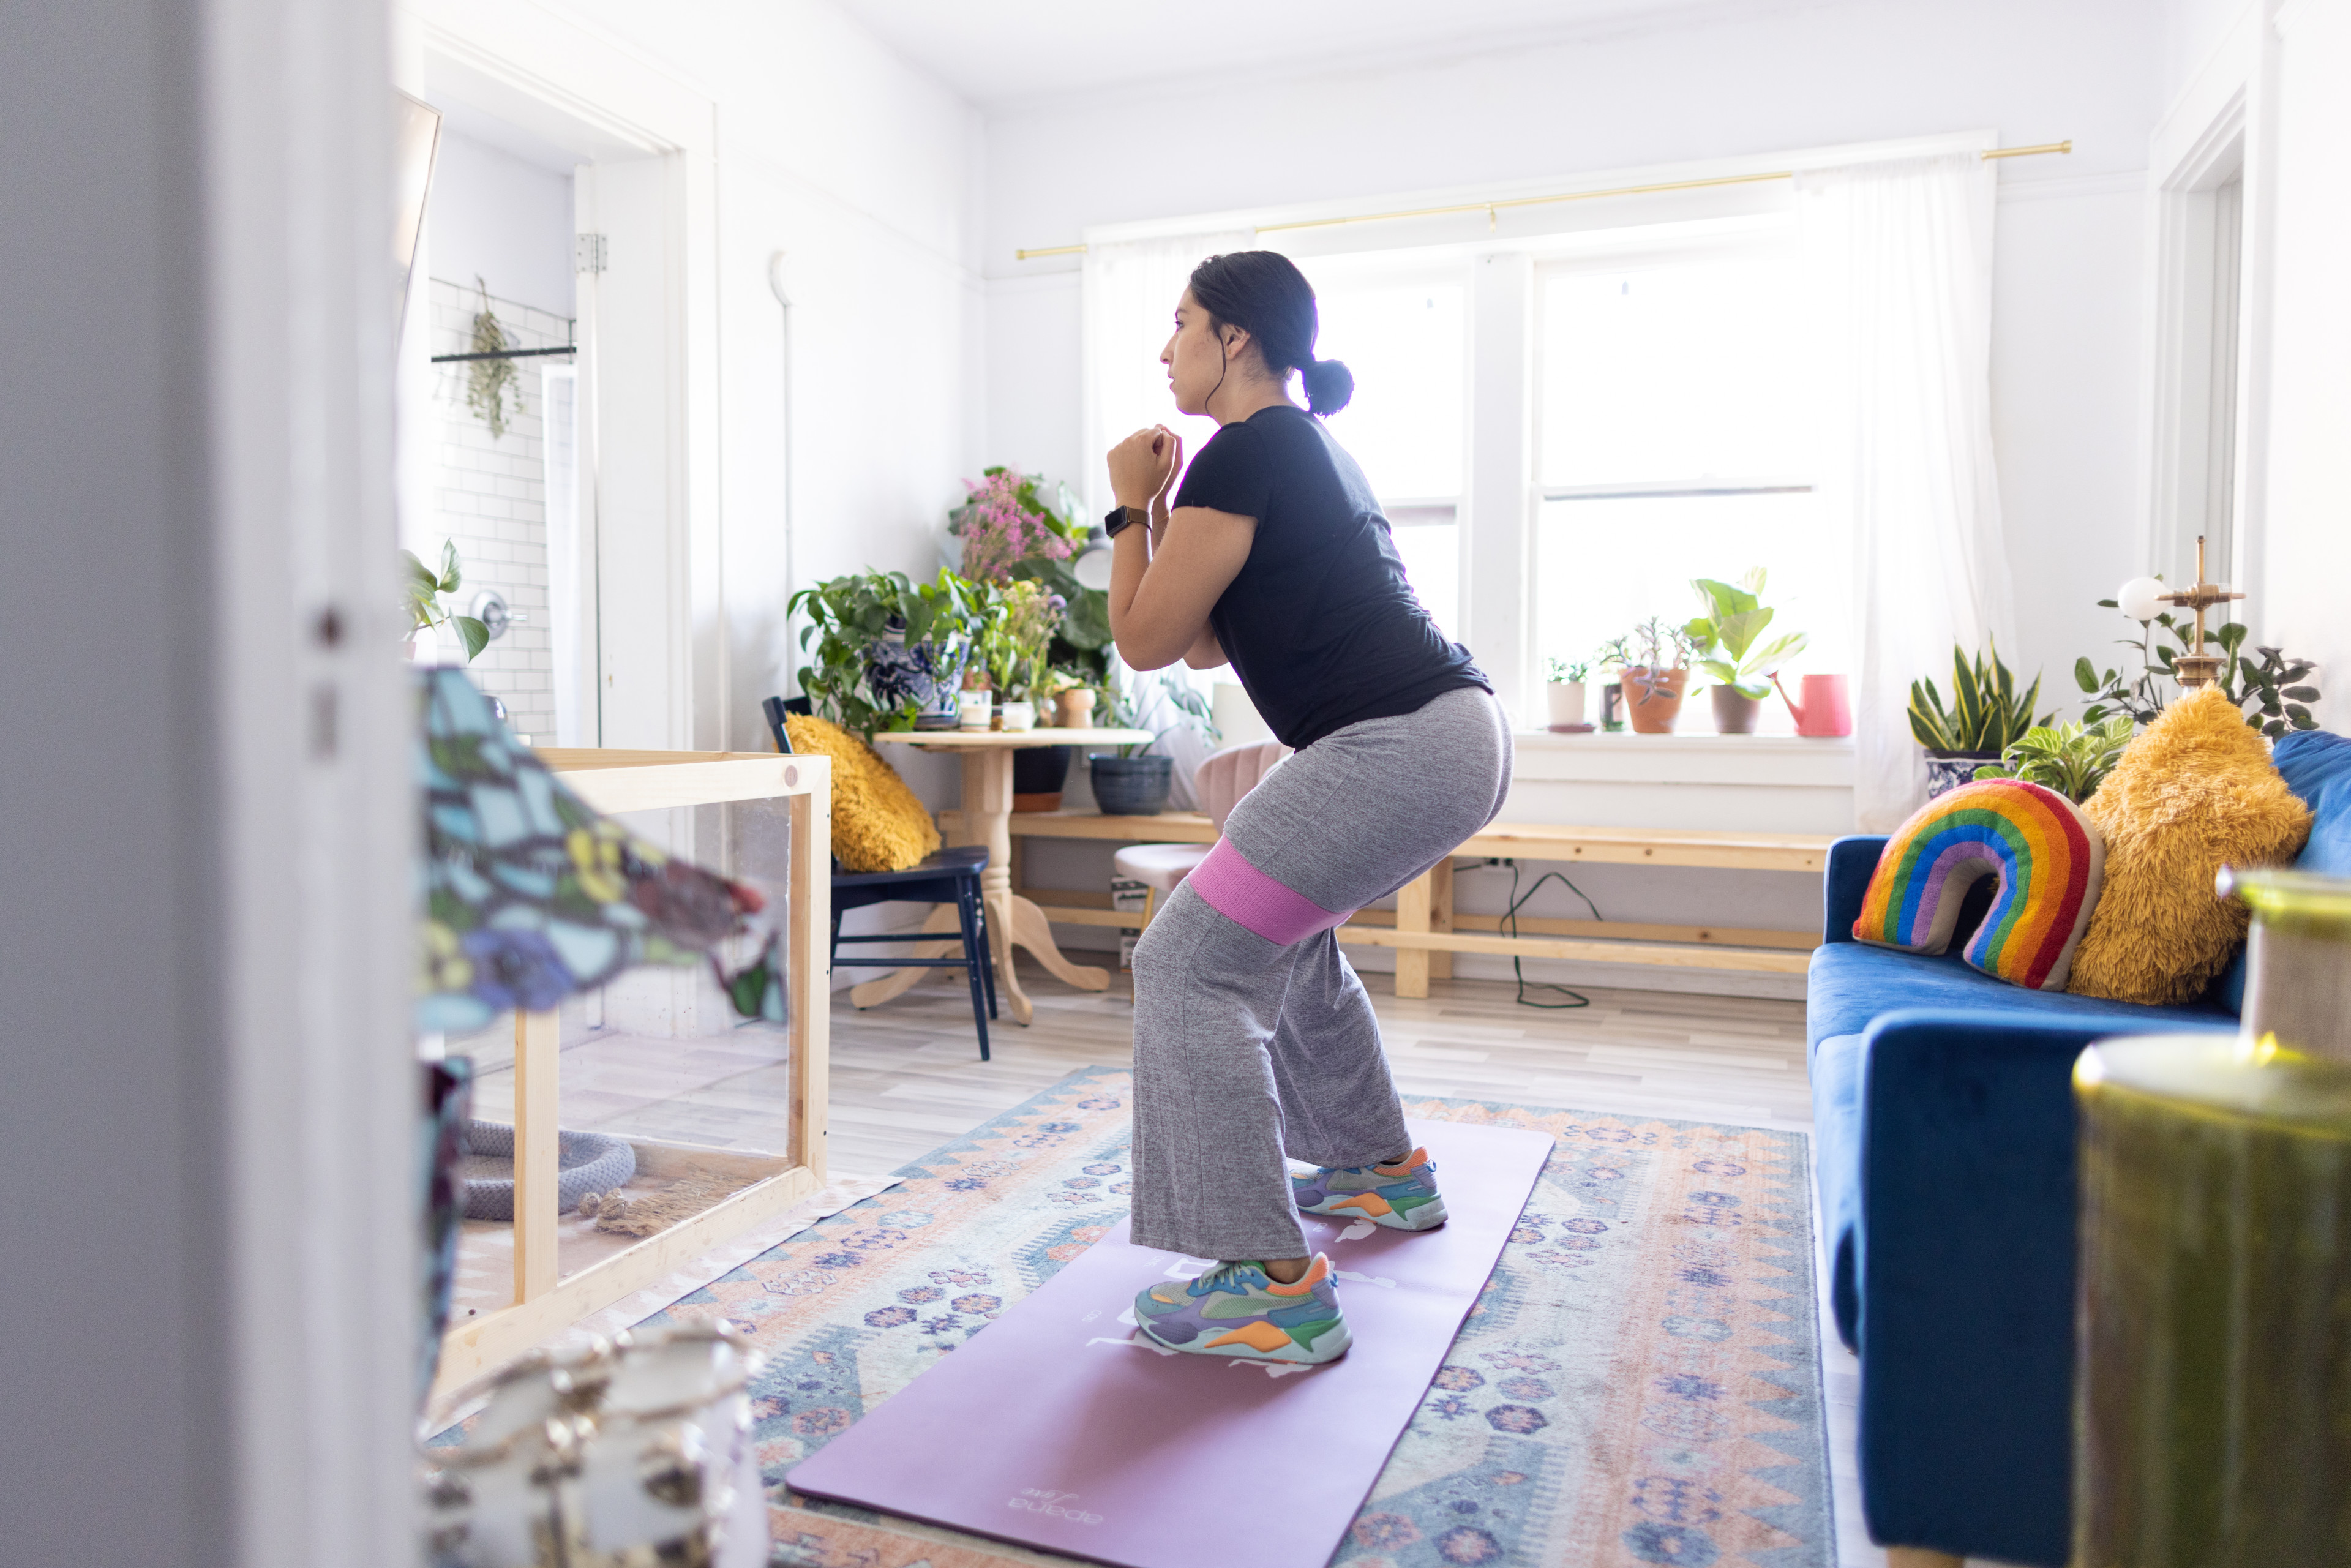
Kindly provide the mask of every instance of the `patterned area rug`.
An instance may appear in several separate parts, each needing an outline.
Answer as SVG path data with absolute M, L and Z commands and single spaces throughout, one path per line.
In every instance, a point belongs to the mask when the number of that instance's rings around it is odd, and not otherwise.
M 1808 1568 L 1833 1564 L 1803 1138 L 1792 1133 L 1443 1099 L 1407 1101 L 1407 1114 L 1548 1131 L 1557 1146 L 1486 1290 L 1333 1562 L 1353 1568 L 1670 1564 Z M 1128 1073 L 1088 1068 L 904 1170 L 900 1184 L 810 1228 L 647 1321 L 653 1323 L 729 1317 L 749 1330 L 770 1358 L 754 1403 L 760 1462 L 769 1485 L 777 1563 L 815 1568 L 976 1568 L 1061 1559 L 789 1494 L 781 1475 L 1021 1299 L 1117 1221 L 1128 1189 Z

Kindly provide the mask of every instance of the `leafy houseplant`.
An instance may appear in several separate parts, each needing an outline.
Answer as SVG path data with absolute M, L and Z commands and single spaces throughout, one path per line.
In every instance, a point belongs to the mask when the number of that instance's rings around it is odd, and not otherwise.
M 2307 705 L 2321 699 L 2311 661 L 2288 658 L 2276 647 L 2255 647 L 2250 658 L 2242 652 L 2249 633 L 2243 623 L 2231 622 L 2204 632 L 2199 648 L 2193 617 L 2164 612 L 2141 623 L 2141 638 L 2117 640 L 2139 655 L 2139 674 L 2127 681 L 2119 670 L 2098 671 L 2087 656 L 2077 659 L 2074 672 L 2077 685 L 2091 699 L 2084 713 L 2084 724 L 2095 724 L 2113 712 L 2127 715 L 2139 725 L 2151 722 L 2178 691 L 2174 664 L 2177 657 L 2217 647 L 2224 659 L 2216 682 L 2245 716 L 2247 724 L 2271 737 L 2318 727 Z M 2117 600 L 2099 600 L 2101 607 L 2119 608 Z
M 1635 733 L 1653 734 L 1672 733 L 1681 707 L 1695 647 L 1687 627 L 1654 616 L 1603 652 L 1623 659 L 1622 682 L 1627 716 Z
M 514 362 L 508 358 L 476 359 L 467 365 L 466 404 L 489 428 L 495 440 L 506 434 L 510 402 L 516 414 L 521 413 L 523 393 Z M 484 279 L 476 276 L 482 308 L 471 319 L 469 351 L 477 354 L 503 354 L 517 346 L 493 311 Z
M 1065 611 L 1048 644 L 1049 664 L 1074 672 L 1086 685 L 1103 686 L 1109 676 L 1107 650 L 1112 641 L 1106 590 L 1084 588 L 1077 580 L 1071 561 L 1088 538 L 1076 498 L 1067 486 L 998 465 L 985 469 L 979 484 L 967 483 L 968 499 L 949 513 L 948 531 L 962 543 L 961 573 L 972 582 L 1036 580 L 1064 601 Z
M 1978 767 L 1972 775 L 1975 779 L 2014 778 L 2055 790 L 2078 804 L 2087 801 L 2120 758 L 2135 735 L 2136 726 L 2128 715 L 2116 715 L 2099 723 L 2036 726 L 2005 747 L 1999 762 Z
M 1707 611 L 1685 625 L 1701 669 L 1714 680 L 1712 697 L 1719 733 L 1752 734 L 1761 701 L 1769 693 L 1768 677 L 1809 644 L 1806 633 L 1792 632 L 1758 644 L 1776 612 L 1759 601 L 1768 578 L 1764 568 L 1752 569 L 1736 585 L 1701 578 L 1692 583 Z
M 2042 683 L 2038 675 L 2020 698 L 2011 675 L 1992 644 L 1988 662 L 1982 653 L 1970 658 L 1956 644 L 1953 656 L 1953 699 L 1948 708 L 1931 678 L 1912 682 L 1908 716 L 1912 733 L 1928 753 L 1930 799 L 1970 779 L 1979 766 L 1998 761 L 2008 747 L 2035 726 L 2053 723 L 2054 714 L 2033 717 Z
M 487 626 L 475 617 L 456 613 L 439 601 L 442 594 L 454 592 L 462 585 L 463 574 L 454 542 L 445 540 L 438 574 L 428 569 L 413 553 L 402 549 L 400 552 L 403 571 L 403 606 L 411 619 L 409 636 L 412 645 L 416 633 L 441 624 L 449 624 L 460 635 L 468 663 L 477 656 L 490 641 Z
M 804 651 L 815 639 L 814 660 L 800 670 L 801 686 L 821 713 L 862 737 L 893 729 L 952 726 L 956 708 L 955 691 L 975 639 L 986 626 L 987 596 L 974 586 L 942 570 L 935 581 L 915 584 L 903 572 L 870 572 L 838 577 L 792 595 L 788 610 L 809 620 L 799 637 Z
M 1571 729 L 1583 725 L 1586 702 L 1586 678 L 1589 668 L 1588 661 L 1565 662 L 1555 658 L 1546 658 L 1546 689 L 1548 721 L 1553 729 Z

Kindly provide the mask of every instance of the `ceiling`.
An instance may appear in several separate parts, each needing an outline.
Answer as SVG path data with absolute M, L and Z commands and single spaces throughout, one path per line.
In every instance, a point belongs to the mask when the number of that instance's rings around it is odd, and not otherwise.
M 1475 53 L 1523 37 L 1721 8 L 1720 0 L 841 0 L 845 9 L 904 57 L 983 109 L 1014 110 L 1023 99 L 1226 73 L 1249 77 L 1430 51 Z M 1742 0 L 1750 8 L 1769 0 Z

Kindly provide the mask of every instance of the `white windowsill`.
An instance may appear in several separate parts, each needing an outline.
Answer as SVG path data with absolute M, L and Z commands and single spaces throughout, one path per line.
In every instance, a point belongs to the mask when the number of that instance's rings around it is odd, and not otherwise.
M 1538 730 L 1517 732 L 1516 777 L 1523 782 L 1729 785 L 1850 789 L 1855 780 L 1855 754 L 1852 737 L 1803 737 L 1789 735 L 1727 736 L 1709 733 L 1650 736 L 1625 732 L 1571 735 Z

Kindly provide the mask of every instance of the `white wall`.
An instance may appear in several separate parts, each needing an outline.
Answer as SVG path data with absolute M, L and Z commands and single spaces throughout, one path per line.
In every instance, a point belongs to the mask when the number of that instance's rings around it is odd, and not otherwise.
M 558 317 L 573 316 L 572 183 L 569 166 L 552 168 L 469 135 L 461 124 L 445 123 L 436 152 L 428 204 L 425 241 L 431 275 L 470 289 L 480 277 L 494 297 L 522 302 Z
M 2139 424 L 2144 159 L 2158 101 L 2158 20 L 2141 0 L 1986 0 L 1962 6 L 1925 0 L 1873 0 L 1596 28 L 1583 39 L 1274 79 L 1250 72 L 1007 110 L 989 119 L 987 245 L 989 457 L 1076 477 L 1094 456 L 1079 451 L 1076 258 L 1016 262 L 1014 249 L 1074 243 L 1088 225 L 1594 171 L 1991 127 L 2011 145 L 2073 139 L 2072 157 L 2013 161 L 2002 165 L 1993 375 L 1997 440 L 2023 640 L 2016 659 L 2069 690 L 2072 661 L 2112 634 L 2095 601 L 2137 570 L 2142 489 Z

